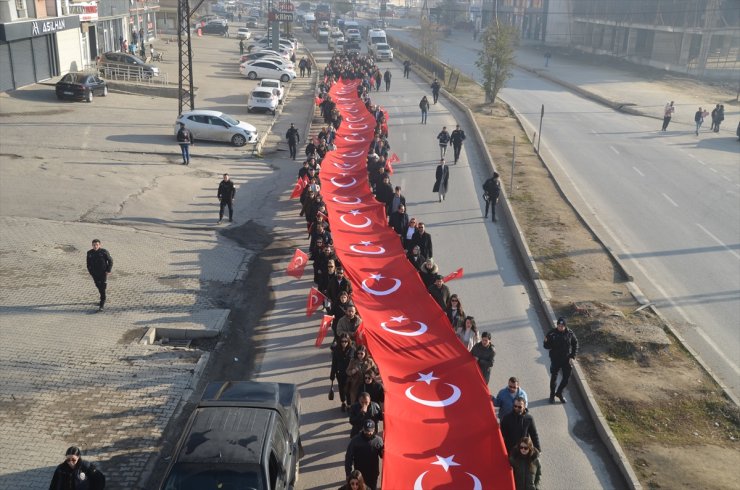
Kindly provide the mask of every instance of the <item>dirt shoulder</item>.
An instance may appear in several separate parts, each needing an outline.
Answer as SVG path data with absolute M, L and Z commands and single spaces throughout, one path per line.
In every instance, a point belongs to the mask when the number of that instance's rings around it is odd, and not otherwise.
M 641 309 L 628 290 L 626 279 L 600 242 L 583 223 L 559 190 L 548 170 L 540 160 L 510 108 L 499 100 L 493 108 L 482 103 L 485 95 L 477 84 L 461 78 L 454 95 L 470 108 L 484 136 L 513 208 L 541 274 L 550 291 L 555 313 L 569 318 L 569 325 L 577 333 L 582 347 L 579 359 L 601 409 L 645 488 L 696 488 L 696 482 L 701 482 L 701 488 L 724 489 L 737 488 L 735 472 L 726 470 L 740 466 L 740 410 L 723 395 L 720 389 L 671 335 L 659 317 L 648 309 Z M 512 139 L 515 135 L 517 143 L 512 193 L 509 189 L 511 178 Z

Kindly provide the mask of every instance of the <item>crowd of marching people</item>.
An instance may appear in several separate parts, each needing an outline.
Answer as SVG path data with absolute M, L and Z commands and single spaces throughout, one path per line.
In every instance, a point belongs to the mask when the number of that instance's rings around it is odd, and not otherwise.
M 371 58 L 359 55 L 336 54 L 326 66 L 316 101 L 325 125 L 305 146 L 305 158 L 298 172 L 300 187 L 300 216 L 305 217 L 309 240 L 309 258 L 312 262 L 314 287 L 325 296 L 324 308 L 331 318 L 331 382 L 330 399 L 334 399 L 334 383 L 339 397 L 339 409 L 348 419 L 350 440 L 345 457 L 346 484 L 341 489 L 376 489 L 380 477 L 379 460 L 383 455 L 383 440 L 378 434 L 378 427 L 384 418 L 384 392 L 381 373 L 362 337 L 362 316 L 353 302 L 353 288 L 334 249 L 327 209 L 321 193 L 321 163 L 327 152 L 332 149 L 335 135 L 342 123 L 342 116 L 328 91 L 339 78 L 359 81 L 357 95 L 376 120 L 375 135 L 368 149 L 367 166 L 369 183 L 376 199 L 384 204 L 389 226 L 397 233 L 410 263 L 418 272 L 429 293 L 446 314 L 460 341 L 476 360 L 485 381 L 489 383 L 496 352 L 491 334 L 478 329 L 475 318 L 464 308 L 461 296 L 450 291 L 434 257 L 433 240 L 425 223 L 410 215 L 408 204 L 400 186 L 393 186 L 390 146 L 388 139 L 388 114 L 371 100 L 371 92 L 380 90 L 378 79 L 379 69 Z M 491 400 L 499 410 L 500 428 L 509 453 L 517 488 L 536 488 L 540 478 L 539 450 L 540 443 L 533 417 L 526 411 L 527 397 L 516 377 L 511 377 L 506 386 Z M 561 320 L 546 338 L 546 347 L 559 356 L 558 370 L 553 373 L 554 379 L 562 371 L 562 384 L 552 390 L 550 401 L 556 396 L 564 403 L 563 392 L 578 343 L 572 333 Z M 498 173 L 484 183 L 487 216 L 489 203 L 495 220 L 494 204 L 499 192 Z M 455 136 L 455 162 L 458 158 L 464 136 L 458 125 Z M 452 136 L 441 135 L 440 143 L 451 144 Z M 438 88 L 433 95 L 436 103 Z

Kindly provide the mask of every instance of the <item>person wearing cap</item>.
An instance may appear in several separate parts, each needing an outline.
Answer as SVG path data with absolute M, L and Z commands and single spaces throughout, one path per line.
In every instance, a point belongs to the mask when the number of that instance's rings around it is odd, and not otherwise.
M 372 420 L 376 426 L 383 417 L 383 413 L 380 405 L 376 402 L 371 400 L 370 394 L 364 391 L 359 394 L 357 401 L 350 406 L 349 413 L 349 421 L 351 425 L 350 437 L 353 437 L 359 433 L 367 420 Z M 372 378 L 372 371 L 370 375 Z
M 546 335 L 544 341 L 544 348 L 548 350 L 551 363 L 550 370 L 550 389 L 549 402 L 553 404 L 556 396 L 562 404 L 567 402 L 562 392 L 567 385 L 578 348 L 578 341 L 574 332 L 567 328 L 565 319 L 561 316 L 556 323 L 556 327 L 551 329 Z M 562 377 L 559 385 L 557 385 L 558 375 L 562 370 Z
M 491 371 L 494 361 L 496 351 L 491 339 L 491 334 L 486 331 L 482 332 L 480 342 L 476 343 L 471 350 L 471 354 L 476 360 L 487 385 L 489 383 Z
M 496 209 L 495 207 L 498 201 L 500 194 L 500 187 L 499 174 L 495 171 L 492 176 L 484 182 L 483 186 L 485 206 L 485 210 L 484 219 L 488 217 L 489 205 L 491 209 L 492 221 L 496 223 Z
M 346 477 L 349 477 L 353 469 L 359 470 L 365 479 L 365 483 L 368 488 L 372 490 L 376 490 L 378 481 L 380 474 L 380 458 L 382 458 L 384 453 L 384 447 L 383 440 L 375 433 L 376 425 L 373 420 L 365 420 L 361 433 L 352 438 L 347 448 L 345 455 L 345 471 Z
M 458 164 L 457 163 L 459 159 L 463 142 L 466 138 L 465 131 L 461 129 L 459 123 L 453 131 L 450 136 L 450 140 L 453 147 L 454 153 L 454 164 Z
M 427 289 L 430 294 L 443 310 L 445 310 L 450 297 L 450 292 L 448 287 L 444 283 L 443 278 L 439 273 L 435 277 L 434 283 Z
M 50 486 L 50 490 L 83 490 L 102 490 L 105 486 L 105 476 L 97 469 L 95 464 L 82 460 L 81 452 L 79 448 L 75 446 L 70 446 L 65 453 L 65 460 L 56 467 Z

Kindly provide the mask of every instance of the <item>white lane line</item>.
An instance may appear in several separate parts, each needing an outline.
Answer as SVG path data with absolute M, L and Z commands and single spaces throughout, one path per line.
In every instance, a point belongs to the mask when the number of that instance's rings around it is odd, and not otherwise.
M 407 141 L 407 136 L 405 132 L 403 134 L 402 132 L 402 137 L 403 141 Z
M 718 173 L 718 171 L 714 168 L 710 167 L 710 170 L 714 173 Z
M 401 118 L 398 119 L 398 124 L 400 125 L 404 125 L 404 120 Z
M 731 179 L 728 177 L 724 175 L 722 175 L 722 178 L 727 181 L 730 182 L 731 182 Z
M 729 247 L 717 237 L 708 230 L 705 227 L 698 223 L 695 224 L 706 234 L 716 242 L 739 260 L 740 260 L 740 254 L 733 250 Z
M 609 148 L 616 154 L 619 155 L 620 153 L 614 146 L 610 145 L 609 144 Z
M 634 171 L 638 173 L 639 175 L 643 177 L 645 176 L 644 173 L 643 173 L 637 168 L 633 166 L 634 167 L 632 167 Z
M 408 160 L 408 156 L 407 152 L 403 152 L 402 156 L 403 160 L 403 162 L 407 162 Z
M 666 194 L 664 193 L 662 193 L 663 197 L 670 203 L 676 207 L 679 207 L 679 205 Z
M 698 162 L 703 165 L 706 166 L 706 163 L 699 159 L 697 159 Z
M 591 130 L 590 132 L 595 135 L 600 135 L 600 133 L 599 132 L 595 130 Z

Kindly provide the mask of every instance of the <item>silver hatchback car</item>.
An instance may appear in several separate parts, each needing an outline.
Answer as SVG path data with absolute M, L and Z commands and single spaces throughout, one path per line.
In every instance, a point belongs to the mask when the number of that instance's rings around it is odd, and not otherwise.
M 207 110 L 194 110 L 182 114 L 176 121 L 174 129 L 175 136 L 179 129 L 179 124 L 183 123 L 190 132 L 193 140 L 228 141 L 235 146 L 242 146 L 248 143 L 256 143 L 258 138 L 257 130 L 253 125 L 236 119 L 222 112 Z

